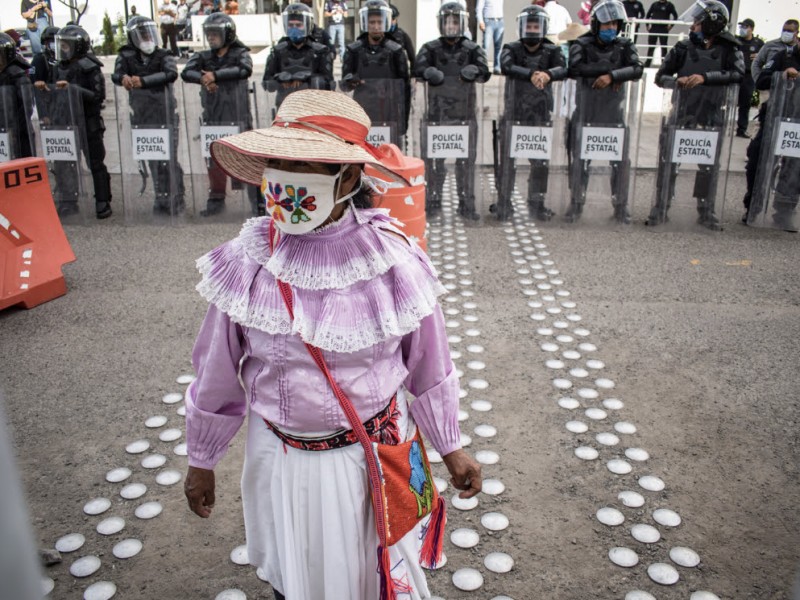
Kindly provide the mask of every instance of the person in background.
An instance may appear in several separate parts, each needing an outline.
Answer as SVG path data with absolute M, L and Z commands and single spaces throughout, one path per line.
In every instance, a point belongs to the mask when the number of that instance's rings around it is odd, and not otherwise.
M 650 67 L 656 47 L 660 45 L 661 57 L 665 56 L 669 46 L 667 33 L 670 32 L 673 26 L 665 24 L 653 24 L 646 27 L 650 34 L 648 37 L 648 50 L 645 68 Z M 646 19 L 665 21 L 678 20 L 678 15 L 674 5 L 668 0 L 656 0 L 649 8 L 646 15 Z
M 347 15 L 348 7 L 345 0 L 326 0 L 324 10 L 324 15 L 328 20 L 328 30 L 331 41 L 337 50 L 340 60 L 344 60 L 345 48 L 345 25 L 344 20 Z
M 177 7 L 172 4 L 170 0 L 165 0 L 160 6 L 158 12 L 159 17 L 162 41 L 162 45 L 165 50 L 169 44 L 172 53 L 177 56 L 179 53 L 177 46 Z
M 639 20 L 644 18 L 646 13 L 645 12 L 643 4 L 638 0 L 623 0 L 623 5 L 625 8 L 626 14 L 629 20 Z M 634 30 L 637 34 L 639 29 L 638 23 Z M 633 42 L 637 42 L 635 38 Z
M 581 4 L 577 14 L 577 16 L 581 24 L 585 26 L 589 25 L 591 21 L 591 12 L 593 7 L 597 2 L 599 0 L 584 0 Z
M 544 5 L 544 9 L 547 13 L 549 18 L 548 29 L 548 35 L 552 41 L 558 40 L 561 33 L 572 23 L 572 19 L 567 9 L 562 6 L 555 0 L 547 0 Z M 568 59 L 568 45 L 563 42 L 560 46 L 566 62 Z
M 103 139 L 105 127 L 101 114 L 106 97 L 105 80 L 102 70 L 103 64 L 91 51 L 90 37 L 86 31 L 77 25 L 69 25 L 60 29 L 56 36 L 56 56 L 57 60 L 55 89 L 63 90 L 73 85 L 79 90 L 83 103 L 83 112 L 87 143 L 87 156 L 94 187 L 96 216 L 99 220 L 112 216 L 110 177 L 104 162 L 106 152 Z M 59 208 L 59 214 L 65 216 L 78 212 L 78 204 L 62 204 Z
M 336 52 L 331 40 L 330 36 L 325 28 L 319 26 L 316 22 L 316 17 L 312 24 L 312 29 L 309 35 L 310 39 L 319 44 L 321 44 L 329 48 L 331 55 L 331 61 L 335 59 Z M 305 5 L 312 10 L 312 15 L 315 15 L 313 4 L 313 0 L 299 0 Z
M 394 41 L 403 47 L 405 51 L 412 70 L 413 70 L 414 62 L 416 55 L 415 47 L 409 35 L 402 29 L 398 25 L 399 10 L 395 5 L 390 4 L 392 15 L 392 23 L 389 30 L 386 34 L 386 37 Z
M 22 17 L 27 21 L 27 29 L 26 34 L 31 46 L 31 50 L 34 55 L 42 52 L 41 39 L 41 33 L 52 23 L 52 13 L 50 0 L 22 0 L 20 12 Z
M 502 0 L 477 0 L 476 15 L 479 29 L 482 33 L 482 47 L 488 58 L 487 40 L 492 39 L 493 53 L 493 74 L 500 74 L 500 56 L 503 44 L 504 29 L 503 10 L 503 4 Z
M 23 99 L 31 96 L 31 82 L 28 76 L 28 71 L 31 65 L 18 55 L 15 40 L 5 33 L 0 33 L 0 88 L 10 88 L 14 92 L 4 96 L 5 101 L 10 99 L 12 106 L 0 105 L 0 123 L 9 128 L 12 155 L 7 150 L 6 158 L 23 158 L 32 156 L 31 139 L 29 132 L 29 119 L 27 102 Z
M 755 82 L 752 76 L 752 64 L 758 53 L 764 45 L 764 41 L 760 38 L 753 35 L 754 27 L 754 20 L 747 18 L 738 24 L 738 33 L 737 38 L 740 42 L 744 60 L 745 73 L 739 89 L 737 127 L 736 136 L 743 138 L 749 138 L 747 131 L 750 110 L 755 89 Z
M 780 36 L 779 38 L 769 41 L 762 47 L 757 56 L 751 65 L 751 73 L 754 81 L 757 82 L 761 71 L 766 63 L 770 62 L 776 53 L 782 52 L 791 53 L 798 42 L 798 30 L 800 23 L 795 19 L 789 19 L 783 24 Z
M 55 54 L 55 37 L 60 28 L 53 26 L 48 26 L 42 33 L 41 38 L 43 53 L 33 55 L 31 79 L 35 86 L 37 82 L 52 83 L 51 76 L 56 63 Z
M 228 15 L 239 15 L 239 6 L 237 0 L 226 0 L 224 7 L 224 13 Z

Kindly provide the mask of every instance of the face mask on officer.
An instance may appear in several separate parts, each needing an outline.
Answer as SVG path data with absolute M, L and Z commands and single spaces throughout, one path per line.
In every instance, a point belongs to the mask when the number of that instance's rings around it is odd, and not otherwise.
M 618 34 L 616 21 L 609 23 L 605 23 L 601 25 L 598 34 L 599 39 L 604 43 L 608 44 L 612 42 L 616 39 Z
M 781 42 L 787 45 L 794 45 L 795 41 L 796 32 L 789 30 L 782 30 L 780 38 Z
M 306 37 L 306 33 L 303 27 L 302 21 L 296 21 L 292 20 L 288 22 L 288 26 L 287 35 L 293 43 L 298 44 L 302 42 Z
M 542 32 L 540 23 L 537 21 L 530 21 L 526 23 L 524 42 L 528 45 L 533 46 L 539 44 L 542 40 Z

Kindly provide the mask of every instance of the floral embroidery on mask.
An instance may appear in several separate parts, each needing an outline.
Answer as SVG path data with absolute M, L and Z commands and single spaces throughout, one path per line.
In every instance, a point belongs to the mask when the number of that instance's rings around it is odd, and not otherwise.
M 285 191 L 288 197 L 281 201 L 281 205 L 288 210 L 294 209 L 291 215 L 291 222 L 294 224 L 311 221 L 305 211 L 315 211 L 317 207 L 315 206 L 316 196 L 310 196 L 306 197 L 308 190 L 304 187 L 296 188 L 292 185 L 287 185 Z
M 282 204 L 280 197 L 282 191 L 282 186 L 278 183 L 274 184 L 265 180 L 262 181 L 261 191 L 265 198 L 267 209 L 276 221 L 285 222 L 285 218 L 281 209 Z M 266 194 L 267 186 L 269 190 L 269 194 Z M 287 208 L 291 209 L 291 205 Z

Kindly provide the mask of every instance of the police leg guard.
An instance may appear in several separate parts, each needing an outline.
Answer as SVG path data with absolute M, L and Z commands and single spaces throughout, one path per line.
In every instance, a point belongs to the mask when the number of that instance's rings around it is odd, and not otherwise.
M 441 210 L 441 199 L 444 177 L 440 177 L 439 169 L 443 167 L 444 160 L 424 160 L 427 177 L 426 200 L 425 212 L 428 217 L 438 214 Z
M 478 220 L 479 216 L 476 211 L 475 202 L 474 175 L 469 172 L 468 160 L 464 159 L 456 159 L 456 179 L 459 199 L 458 214 L 463 217 L 470 220 Z
M 796 233 L 798 229 L 795 219 L 796 208 L 798 201 L 798 196 L 792 197 L 776 192 L 774 199 L 774 207 L 775 211 L 772 216 L 773 221 L 777 227 L 785 231 Z
M 714 211 L 714 205 L 713 201 L 703 198 L 697 198 L 697 204 L 698 218 L 696 222 L 706 228 L 715 231 L 720 231 L 721 227 L 718 219 Z
M 527 201 L 530 214 L 532 218 L 542 221 L 550 221 L 555 213 L 545 206 L 545 200 L 548 187 L 549 170 L 547 161 L 530 160 L 531 168 L 528 180 L 528 197 Z

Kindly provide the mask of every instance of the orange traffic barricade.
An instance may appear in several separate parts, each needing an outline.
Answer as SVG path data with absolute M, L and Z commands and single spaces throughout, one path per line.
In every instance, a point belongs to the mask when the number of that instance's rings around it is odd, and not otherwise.
M 61 270 L 63 265 L 76 260 L 59 220 L 51 193 L 46 165 L 41 158 L 26 158 L 0 163 L 0 293 L 0 310 L 16 305 L 30 308 L 65 294 L 66 284 Z
M 390 214 L 402 223 L 404 233 L 417 243 L 423 250 L 427 251 L 425 203 L 425 175 L 424 162 L 418 158 L 403 155 L 397 146 L 388 144 L 381 146 L 382 153 L 391 155 L 391 162 L 395 170 L 410 182 L 410 186 L 388 187 L 386 194 L 379 198 L 377 207 L 390 209 Z M 385 181 L 387 177 L 368 165 L 364 170 L 370 176 Z

